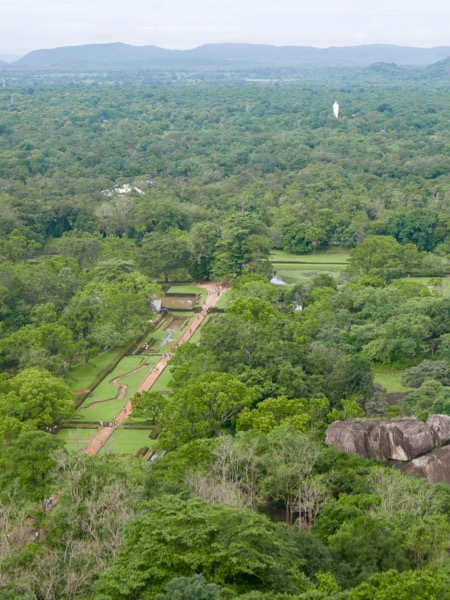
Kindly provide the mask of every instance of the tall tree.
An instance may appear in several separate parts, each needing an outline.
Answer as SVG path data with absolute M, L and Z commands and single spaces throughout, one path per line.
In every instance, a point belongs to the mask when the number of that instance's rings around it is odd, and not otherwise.
M 166 233 L 158 232 L 151 232 L 146 234 L 143 239 L 142 244 L 137 256 L 138 262 L 143 272 L 152 278 L 157 279 L 162 276 L 166 282 L 178 274 L 183 274 L 189 265 L 189 254 L 186 240 L 176 231 L 172 230 Z
M 266 274 L 272 272 L 268 259 L 270 254 L 271 244 L 268 227 L 252 214 L 242 213 L 229 216 L 222 225 L 220 235 L 217 241 L 215 255 L 212 270 L 214 278 L 230 278 L 238 275 L 247 270 Z
M 189 441 L 193 439 L 217 435 L 221 428 L 232 426 L 236 417 L 243 408 L 250 405 L 253 400 L 253 392 L 233 376 L 224 373 L 210 372 L 190 381 L 178 391 L 171 395 L 162 413 L 159 425 L 161 441 L 167 446 L 172 447 Z
M 2 418 L 0 425 L 0 439 L 9 439 L 21 432 L 47 428 L 62 424 L 72 416 L 74 409 L 73 395 L 67 385 L 61 380 L 53 376 L 47 371 L 38 367 L 33 367 L 23 370 L 13 377 L 7 378 L 3 377 L 0 381 L 0 414 Z
M 240 592 L 259 589 L 298 593 L 309 588 L 310 584 L 302 571 L 302 561 L 297 558 L 295 536 L 284 525 L 269 522 L 266 517 L 247 510 L 239 510 L 229 506 L 208 504 L 197 500 L 184 500 L 178 497 L 166 496 L 150 504 L 148 512 L 136 519 L 126 527 L 124 542 L 116 559 L 109 570 L 102 575 L 97 586 L 97 593 L 106 599 L 125 599 L 152 597 L 163 590 L 170 580 L 176 577 L 190 577 L 196 574 L 203 574 L 208 581 L 221 585 L 228 585 Z

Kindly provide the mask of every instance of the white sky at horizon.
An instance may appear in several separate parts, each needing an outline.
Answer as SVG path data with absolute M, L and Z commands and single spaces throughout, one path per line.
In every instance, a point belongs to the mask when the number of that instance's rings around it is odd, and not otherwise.
M 117 0 L 0 0 L 0 54 L 23 54 L 36 49 L 93 43 L 123 42 L 134 45 L 153 45 L 174 49 L 188 49 L 207 43 L 219 43 L 230 42 L 323 47 L 380 43 L 422 47 L 450 45 L 450 4 L 441 0 L 381 0 L 369 3 L 361 0 L 129 0 L 125 2 Z

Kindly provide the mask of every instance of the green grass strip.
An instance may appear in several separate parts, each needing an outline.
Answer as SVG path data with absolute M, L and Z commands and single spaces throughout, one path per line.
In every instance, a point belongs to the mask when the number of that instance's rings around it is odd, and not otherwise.
M 78 429 L 74 428 L 72 429 L 63 429 L 58 432 L 57 437 L 65 442 L 66 448 L 68 451 L 82 450 L 88 441 L 96 434 L 97 430 L 93 429 Z
M 348 262 L 350 254 L 348 252 L 342 253 L 336 253 L 318 252 L 315 254 L 300 254 L 302 255 L 293 254 L 278 250 L 276 250 L 271 253 L 270 259 L 272 263 L 281 261 L 285 262 L 300 263 L 323 263 L 327 264 L 342 263 Z
M 101 353 L 87 363 L 80 364 L 73 367 L 70 371 L 70 378 L 68 382 L 70 388 L 74 391 L 82 391 L 89 388 L 89 387 L 94 380 L 124 349 L 124 347 L 117 347 Z
M 114 454 L 135 454 L 142 448 L 147 447 L 151 449 L 156 445 L 156 441 L 149 438 L 150 430 L 138 430 L 116 429 L 105 445 L 100 451 L 102 455 L 111 453 Z
M 412 388 L 409 388 L 402 385 L 400 381 L 402 374 L 405 370 L 398 370 L 388 369 L 384 367 L 378 366 L 373 367 L 374 382 L 379 384 L 383 386 L 386 390 L 388 394 L 395 393 L 402 393 L 407 392 L 412 390 Z

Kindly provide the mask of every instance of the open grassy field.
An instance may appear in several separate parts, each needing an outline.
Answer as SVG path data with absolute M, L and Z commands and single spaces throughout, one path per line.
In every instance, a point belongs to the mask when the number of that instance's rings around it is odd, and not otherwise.
M 150 430 L 116 429 L 103 448 L 101 449 L 100 454 L 106 454 L 110 453 L 115 454 L 136 454 L 141 448 L 146 447 L 151 448 L 155 446 L 156 441 L 149 438 Z
M 286 284 L 293 284 L 308 280 L 320 274 L 327 274 L 333 277 L 338 278 L 345 270 L 345 265 L 335 264 L 294 264 L 272 263 L 275 272 L 277 277 L 282 279 Z
M 315 254 L 309 254 L 299 255 L 291 254 L 281 251 L 274 251 L 270 258 L 275 275 L 287 284 L 293 284 L 301 282 L 305 282 L 319 274 L 328 274 L 333 277 L 338 278 L 345 271 L 349 257 L 349 253 L 333 253 L 319 252 Z
M 280 250 L 275 250 L 271 253 L 270 260 L 272 263 L 281 262 L 304 263 L 336 264 L 343 263 L 347 263 L 349 259 L 349 252 L 339 253 L 318 252 L 315 254 L 303 254 L 301 255 L 288 253 Z
M 402 393 L 407 392 L 412 390 L 412 388 L 408 388 L 403 386 L 400 381 L 403 370 L 393 370 L 385 367 L 377 366 L 373 367 L 374 381 L 382 385 L 386 390 L 388 394 L 393 393 Z
M 95 434 L 97 430 L 95 429 L 80 429 L 74 428 L 72 429 L 62 429 L 57 435 L 57 437 L 65 442 L 67 450 L 79 450 L 83 449 L 86 444 Z

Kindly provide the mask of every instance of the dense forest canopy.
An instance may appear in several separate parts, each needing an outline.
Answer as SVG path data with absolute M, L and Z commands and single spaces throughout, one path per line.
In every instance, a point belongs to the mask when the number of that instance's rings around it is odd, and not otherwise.
M 337 73 L 302 79 L 267 81 L 249 75 L 166 73 L 33 74 L 10 71 L 0 95 L 0 590 L 8 599 L 225 599 L 269 600 L 446 598 L 450 581 L 449 486 L 416 479 L 380 462 L 342 453 L 324 444 L 326 428 L 336 421 L 403 415 L 425 419 L 432 413 L 450 415 L 450 300 L 445 275 L 450 272 L 450 117 L 447 104 L 448 84 L 440 78 L 431 87 L 378 65 L 342 80 Z M 197 342 L 183 344 L 172 357 L 167 390 L 145 392 L 133 398 L 134 417 L 155 427 L 159 458 L 151 462 L 105 454 L 95 458 L 67 450 L 56 432 L 72 419 L 77 398 L 71 393 L 75 367 L 92 363 L 111 348 L 122 349 L 154 328 L 155 304 L 172 282 L 230 281 L 221 311 L 203 328 Z M 287 286 L 272 284 L 274 253 L 282 265 L 350 256 L 340 271 L 312 272 Z M 387 372 L 406 393 L 401 406 L 387 406 Z M 340 103 L 339 120 L 331 113 L 334 100 Z

